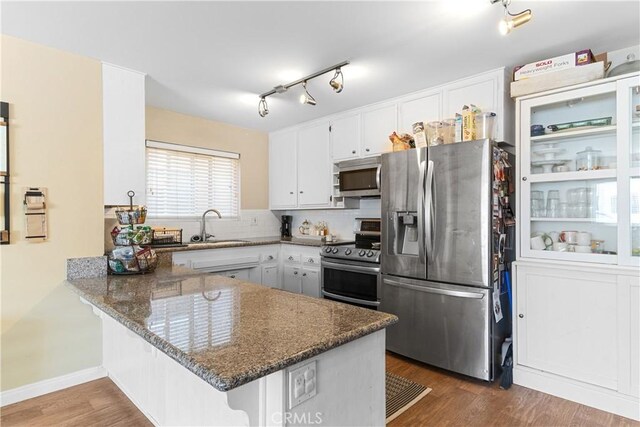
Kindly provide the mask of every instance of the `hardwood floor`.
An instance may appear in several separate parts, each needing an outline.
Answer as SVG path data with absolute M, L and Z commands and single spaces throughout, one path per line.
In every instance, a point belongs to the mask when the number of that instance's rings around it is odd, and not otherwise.
M 0 423 L 1 427 L 20 426 L 119 426 L 125 427 L 141 426 L 153 426 L 147 419 L 110 379 L 104 378 L 97 380 L 4 407 L 0 409 Z
M 433 389 L 430 393 L 388 425 L 392 427 L 411 426 L 572 426 L 640 426 L 638 422 L 533 390 L 514 385 L 508 390 L 501 390 L 497 382 L 489 385 L 481 381 L 450 373 L 391 353 L 386 353 L 387 370 Z
M 389 371 L 430 387 L 434 390 L 388 425 L 392 427 L 413 426 L 612 426 L 640 426 L 638 422 L 515 385 L 509 391 L 501 390 L 496 383 L 490 385 L 453 374 L 389 353 L 386 359 Z M 4 427 L 17 426 L 120 426 L 124 427 L 147 426 L 152 425 L 108 377 L 1 408 L 0 424 Z

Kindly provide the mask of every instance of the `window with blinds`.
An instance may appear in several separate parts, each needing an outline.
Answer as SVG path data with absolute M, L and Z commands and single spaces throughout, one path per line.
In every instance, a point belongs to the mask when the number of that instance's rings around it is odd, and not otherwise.
M 208 209 L 215 208 L 222 214 L 223 218 L 237 218 L 239 214 L 240 186 L 240 175 L 239 154 L 147 140 L 146 149 L 147 206 L 150 217 L 171 218 L 196 217 Z

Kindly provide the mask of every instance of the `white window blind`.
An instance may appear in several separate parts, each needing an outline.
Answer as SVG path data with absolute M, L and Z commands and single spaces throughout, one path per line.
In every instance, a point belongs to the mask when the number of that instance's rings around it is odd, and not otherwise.
M 200 216 L 206 210 L 212 208 L 218 209 L 224 218 L 237 218 L 239 214 L 240 185 L 239 154 L 184 146 L 147 140 L 146 157 L 147 191 L 147 206 L 150 217 L 159 217 L 172 218 Z

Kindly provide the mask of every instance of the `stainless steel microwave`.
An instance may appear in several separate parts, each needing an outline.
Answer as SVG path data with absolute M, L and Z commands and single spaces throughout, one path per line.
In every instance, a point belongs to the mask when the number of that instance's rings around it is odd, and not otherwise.
M 347 197 L 380 197 L 380 187 L 381 159 L 379 156 L 370 158 L 342 162 L 338 164 L 339 182 L 339 190 L 340 196 Z

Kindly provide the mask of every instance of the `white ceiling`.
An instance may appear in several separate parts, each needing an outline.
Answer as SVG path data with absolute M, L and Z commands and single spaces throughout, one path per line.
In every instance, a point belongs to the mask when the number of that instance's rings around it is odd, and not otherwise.
M 533 11 L 532 21 L 505 37 L 498 35 L 497 23 L 502 16 L 502 7 L 487 0 L 444 0 L 421 2 L 377 1 L 373 2 L 97 2 L 2 2 L 2 33 L 84 55 L 147 73 L 147 104 L 242 126 L 270 131 L 315 118 L 411 92 L 498 67 L 515 65 L 587 48 L 600 52 L 639 44 L 640 1 L 513 1 L 511 8 L 517 12 L 529 6 Z M 307 85 L 319 104 L 313 107 L 297 103 L 300 88 L 268 98 L 270 113 L 265 119 L 257 115 L 257 94 L 346 59 L 353 63 L 344 68 L 345 88 L 341 94 L 334 94 L 328 85 L 330 75 L 314 80 Z

